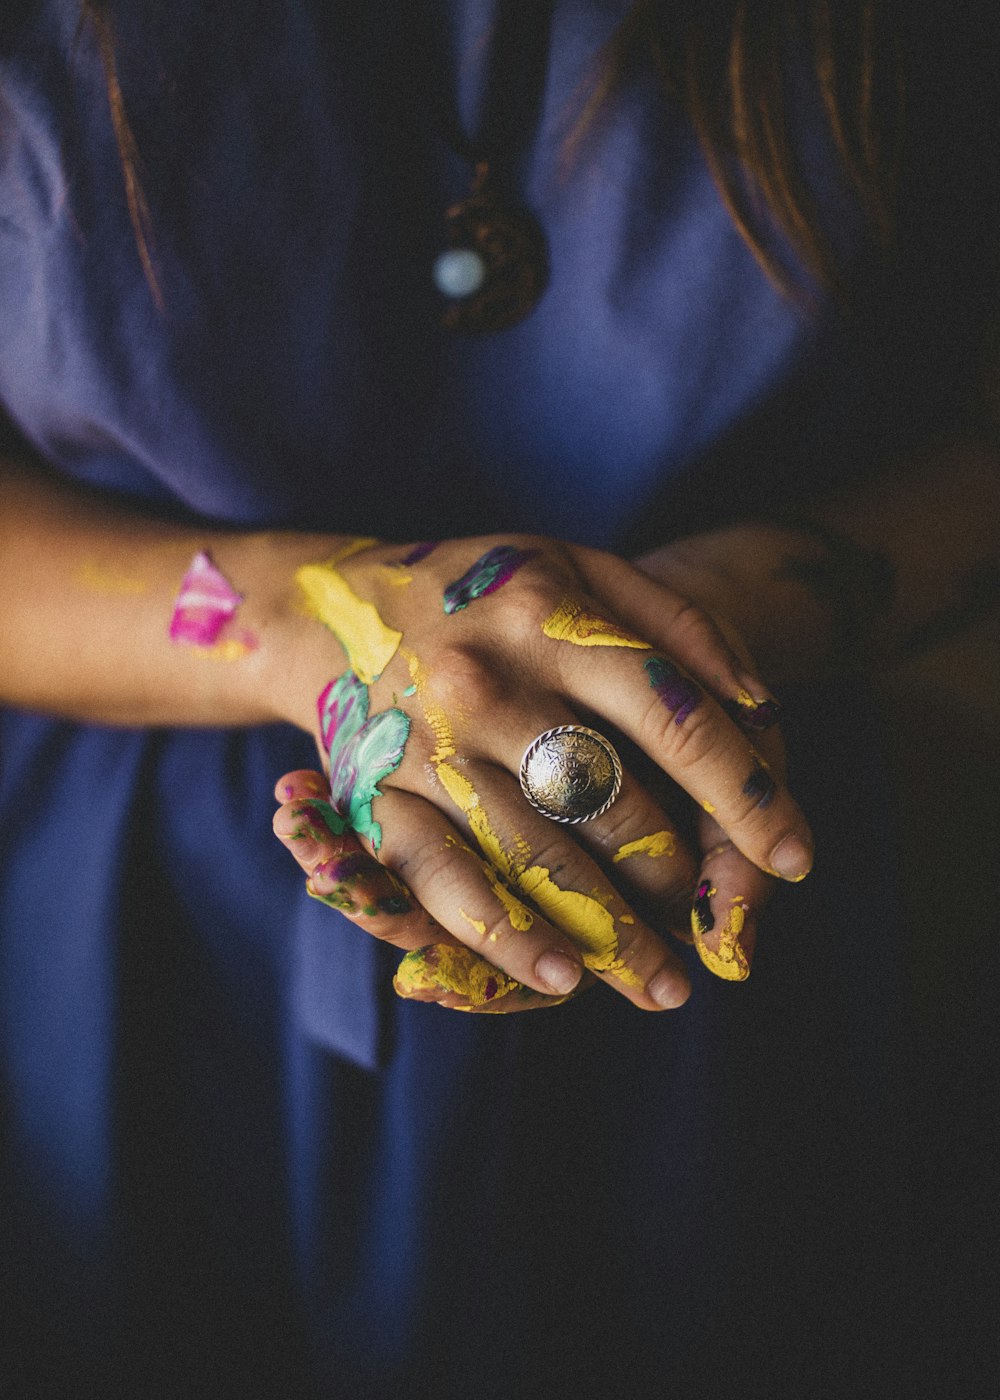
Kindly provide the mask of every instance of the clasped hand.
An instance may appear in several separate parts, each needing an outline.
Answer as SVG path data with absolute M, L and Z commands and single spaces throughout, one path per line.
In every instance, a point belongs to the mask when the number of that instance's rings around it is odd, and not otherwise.
M 309 893 L 337 907 L 369 932 L 408 951 L 395 978 L 400 994 L 472 1011 L 508 1011 L 554 1004 L 599 977 L 643 1010 L 676 1008 L 691 991 L 685 967 L 657 929 L 694 941 L 708 968 L 731 981 L 747 976 L 759 914 L 773 876 L 797 880 L 811 867 L 811 838 L 803 816 L 786 788 L 776 708 L 738 641 L 695 605 L 611 554 L 542 538 L 506 535 L 407 547 L 362 542 L 297 570 L 304 640 L 326 668 L 315 729 L 326 772 L 298 771 L 278 780 L 275 830 L 307 871 Z M 605 813 L 572 827 L 551 821 L 528 804 L 517 779 L 523 753 L 541 731 L 584 722 L 627 750 L 620 794 Z M 688 794 L 681 813 L 670 794 Z

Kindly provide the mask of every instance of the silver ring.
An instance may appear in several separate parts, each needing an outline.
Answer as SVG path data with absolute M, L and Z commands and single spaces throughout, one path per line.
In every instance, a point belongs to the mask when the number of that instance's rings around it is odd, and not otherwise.
M 574 824 L 593 819 L 605 812 L 618 796 L 622 779 L 622 766 L 615 748 L 603 735 L 583 725 L 565 725 L 544 731 L 526 749 L 520 765 L 520 786 L 529 803 L 550 820 Z

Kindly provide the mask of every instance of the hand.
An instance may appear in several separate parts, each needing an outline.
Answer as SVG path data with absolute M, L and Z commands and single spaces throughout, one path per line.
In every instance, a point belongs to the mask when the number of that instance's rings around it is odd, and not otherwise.
M 329 566 L 299 571 L 299 581 L 313 609 L 339 638 L 354 669 L 327 691 L 325 725 L 333 753 L 333 801 L 310 803 L 336 837 L 353 827 L 370 854 L 405 878 L 413 894 L 450 935 L 519 983 L 547 996 L 562 996 L 579 982 L 582 964 L 646 1010 L 679 1005 L 690 990 L 681 964 L 623 897 L 667 910 L 695 886 L 696 864 L 676 825 L 635 777 L 626 771 L 620 796 L 607 814 L 572 829 L 548 821 L 526 804 L 514 778 L 524 748 L 543 729 L 580 720 L 623 734 L 715 816 L 722 834 L 751 860 L 793 879 L 805 874 L 812 858 L 808 828 L 782 783 L 772 778 L 723 704 L 748 717 L 769 715 L 765 691 L 712 624 L 686 601 L 611 555 L 536 538 L 497 537 L 442 543 L 418 560 L 399 547 L 368 547 Z M 290 816 L 279 813 L 277 827 L 288 840 Z

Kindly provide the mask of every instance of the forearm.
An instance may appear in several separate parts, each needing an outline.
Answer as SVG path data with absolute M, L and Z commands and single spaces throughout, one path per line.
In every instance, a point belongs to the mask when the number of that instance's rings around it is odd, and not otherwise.
M 213 530 L 162 521 L 19 465 L 0 463 L 0 702 L 85 720 L 122 725 L 243 725 L 292 717 L 307 727 L 316 690 L 316 646 L 296 647 L 293 635 L 305 625 L 295 607 L 293 577 L 297 565 L 329 554 L 339 542 L 337 537 Z M 199 646 L 171 638 L 170 626 L 181 583 L 195 555 L 203 550 L 242 598 L 220 644 Z M 301 665 L 303 690 L 313 687 L 300 715 L 290 715 L 285 697 L 295 693 L 295 666 Z M 345 663 L 334 638 L 320 628 L 332 675 Z
M 972 438 L 931 443 L 918 458 L 888 466 L 885 471 L 844 493 L 818 500 L 786 521 L 754 521 L 687 539 L 645 558 L 655 571 L 665 570 L 674 586 L 698 593 L 698 600 L 723 613 L 742 631 L 765 673 L 776 681 L 832 672 L 846 665 L 883 666 L 935 644 L 995 607 L 1000 596 L 1000 475 L 995 447 Z

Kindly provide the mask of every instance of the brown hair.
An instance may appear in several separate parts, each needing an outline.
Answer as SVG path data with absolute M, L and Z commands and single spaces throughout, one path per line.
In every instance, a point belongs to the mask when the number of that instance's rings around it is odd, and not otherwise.
M 891 241 L 901 150 L 904 90 L 897 15 L 889 0 L 718 0 L 710 7 L 697 0 L 637 0 L 605 49 L 595 81 L 568 144 L 579 145 L 613 93 L 641 66 L 655 65 L 666 90 L 685 109 L 731 217 L 766 273 L 782 288 L 791 292 L 791 281 L 767 237 L 767 219 L 773 220 L 787 237 L 805 269 L 824 286 L 842 290 L 842 274 L 804 171 L 794 134 L 791 73 L 796 64 L 812 75 L 845 182 L 853 192 L 875 243 Z M 139 177 L 139 154 L 125 108 L 115 60 L 116 45 L 108 0 L 81 0 L 81 17 L 93 26 L 104 74 L 131 222 L 146 278 L 159 304 L 149 211 Z

